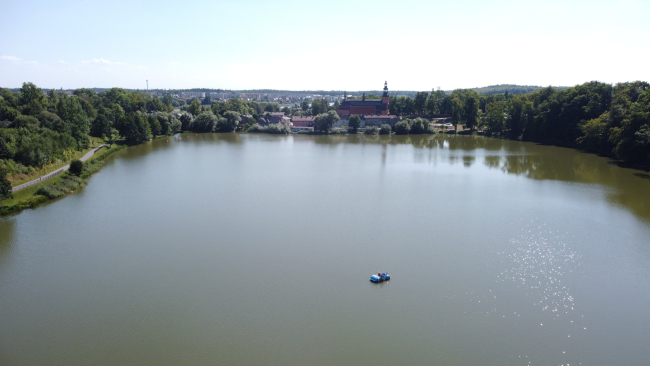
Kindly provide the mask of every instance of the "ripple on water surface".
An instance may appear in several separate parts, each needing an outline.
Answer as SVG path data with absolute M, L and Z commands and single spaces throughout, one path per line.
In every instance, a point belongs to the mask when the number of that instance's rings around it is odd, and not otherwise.
M 581 333 L 587 330 L 584 317 L 579 311 L 579 300 L 572 295 L 570 286 L 572 275 L 579 274 L 582 256 L 571 248 L 572 237 L 561 233 L 545 224 L 533 221 L 522 229 L 521 234 L 511 239 L 497 254 L 499 265 L 495 281 L 502 290 L 511 288 L 520 300 L 517 304 L 498 304 L 505 310 L 498 312 L 496 300 L 491 302 L 490 314 L 517 318 L 524 322 L 517 326 L 526 326 L 526 332 L 520 332 L 535 342 L 540 342 L 540 349 L 521 348 L 522 352 L 532 356 L 528 360 L 548 359 L 549 354 L 555 354 L 558 364 L 581 364 L 579 347 Z M 544 357 L 530 355 L 537 352 L 546 352 Z
M 543 224 L 526 227 L 520 236 L 510 240 L 507 250 L 498 254 L 506 257 L 504 269 L 498 276 L 498 280 L 516 282 L 522 287 L 527 288 L 537 299 L 534 305 L 540 307 L 544 311 L 550 311 L 557 316 L 569 314 L 575 308 L 575 300 L 563 282 L 563 277 L 580 266 L 580 255 L 569 248 L 564 238 L 558 233 L 548 228 Z

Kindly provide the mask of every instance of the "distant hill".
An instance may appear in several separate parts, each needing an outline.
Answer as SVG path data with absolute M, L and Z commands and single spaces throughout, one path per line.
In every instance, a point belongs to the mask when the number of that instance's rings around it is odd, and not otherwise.
M 305 90 L 301 91 L 295 90 L 282 90 L 266 89 L 244 90 L 232 90 L 204 88 L 194 88 L 190 89 L 124 89 L 128 91 L 145 92 L 158 92 L 162 94 L 175 94 L 183 92 L 207 92 L 230 93 L 280 94 L 295 95 L 313 95 L 313 94 L 334 96 L 343 94 L 344 90 L 332 90 L 328 91 L 320 90 Z M 542 86 L 506 84 L 500 84 L 482 87 L 469 88 L 481 94 L 502 94 L 506 92 L 514 94 L 523 94 L 530 93 L 543 88 Z M 360 96 L 364 94 L 369 95 L 380 95 L 384 92 L 381 90 L 367 90 L 365 91 L 347 91 L 347 95 Z M 414 97 L 418 91 L 400 90 L 390 90 L 388 94 L 393 95 Z M 98 93 L 108 90 L 110 88 L 89 88 Z M 557 90 L 561 90 L 569 87 L 564 86 L 554 87 Z M 21 90 L 18 88 L 9 88 L 14 92 Z M 450 94 L 453 90 L 446 90 L 445 93 Z M 43 90 L 47 93 L 50 89 L 44 88 Z M 69 89 L 65 91 L 72 91 L 75 89 Z
M 525 85 L 503 84 L 494 85 L 483 87 L 473 88 L 471 89 L 481 94 L 502 94 L 506 92 L 514 94 L 523 94 L 530 93 L 543 88 L 544 87 L 538 86 Z M 558 90 L 565 89 L 568 87 L 553 87 Z

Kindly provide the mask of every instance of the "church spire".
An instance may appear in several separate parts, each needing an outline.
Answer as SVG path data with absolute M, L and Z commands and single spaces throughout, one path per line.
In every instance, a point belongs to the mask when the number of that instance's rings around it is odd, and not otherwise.
M 387 81 L 385 81 L 383 96 L 384 97 L 388 97 L 388 92 Z

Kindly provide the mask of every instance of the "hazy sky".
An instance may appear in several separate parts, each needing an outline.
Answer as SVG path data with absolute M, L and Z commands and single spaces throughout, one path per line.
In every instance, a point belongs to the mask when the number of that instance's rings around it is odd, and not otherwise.
M 332 1 L 255 0 L 169 1 L 70 1 L 0 0 L 0 87 L 18 87 L 27 80 L 45 88 L 110 87 L 145 88 L 147 78 L 151 88 L 292 89 L 357 90 L 380 89 L 386 79 L 391 90 L 428 90 L 438 87 L 449 89 L 501 84 L 546 85 L 573 85 L 593 80 L 611 83 L 638 80 L 650 81 L 650 0 L 524 1 L 418 1 L 414 0 Z

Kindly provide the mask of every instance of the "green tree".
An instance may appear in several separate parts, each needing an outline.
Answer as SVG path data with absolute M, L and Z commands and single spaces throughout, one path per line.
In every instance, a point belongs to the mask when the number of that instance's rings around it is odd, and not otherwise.
M 479 97 L 477 93 L 473 91 L 468 91 L 463 100 L 463 117 L 465 120 L 466 126 L 472 130 L 477 126 L 479 113 Z
M 391 131 L 391 126 L 387 124 L 382 124 L 379 130 L 379 134 L 382 135 L 390 135 Z
M 404 135 L 409 134 L 411 126 L 410 121 L 409 119 L 403 119 L 396 123 L 395 128 L 395 134 L 400 135 Z
M 605 113 L 601 117 L 584 122 L 580 126 L 582 134 L 577 140 L 578 146 L 592 152 L 598 152 L 602 151 L 607 142 L 605 138 L 607 126 L 607 117 Z
M 40 123 L 38 119 L 32 116 L 24 115 L 19 115 L 14 121 L 11 125 L 11 127 L 16 128 L 22 128 L 31 129 L 33 130 L 39 127 Z
M 5 169 L 0 169 L 0 200 L 4 200 L 9 198 L 13 198 L 12 191 L 12 187 L 7 177 L 8 171 Z
M 90 126 L 90 135 L 96 137 L 100 137 L 109 133 L 112 126 L 107 116 L 102 114 L 95 118 L 92 122 Z
M 457 95 L 453 95 L 450 99 L 449 101 L 451 110 L 451 116 L 452 122 L 456 131 L 458 131 L 458 125 L 461 119 L 463 110 L 462 102 L 460 100 Z
M 437 114 L 439 110 L 438 103 L 438 96 L 434 93 L 432 92 L 429 96 L 426 102 L 426 106 L 425 108 L 427 113 L 431 115 L 436 114 Z
M 317 115 L 314 119 L 314 124 L 315 130 L 322 132 L 328 132 L 336 122 L 337 123 L 340 119 L 337 113 L 333 111 L 329 111 L 326 113 L 322 113 Z
M 119 138 L 119 132 L 117 129 L 113 128 L 112 127 L 108 135 L 106 135 L 108 139 L 109 144 L 110 148 Z
M 82 174 L 83 170 L 84 163 L 82 161 L 78 160 L 72 160 L 69 166 L 69 173 L 72 175 L 79 176 Z
M 310 105 L 309 101 L 305 100 L 304 99 L 301 103 L 301 107 L 302 111 L 306 112 L 310 111 Z
M 426 103 L 428 96 L 428 92 L 417 92 L 415 97 L 414 99 L 413 106 L 416 113 L 423 115 L 426 113 Z
M 527 102 L 520 96 L 515 96 L 508 101 L 507 106 L 507 113 L 506 128 L 511 138 L 518 138 L 523 132 L 526 113 Z
M 311 114 L 314 116 L 316 116 L 321 113 L 321 100 L 317 99 L 314 99 L 311 104 Z
M 84 149 L 88 147 L 90 142 L 88 136 L 90 129 L 90 124 L 87 118 L 83 114 L 79 114 L 74 116 L 70 124 L 70 131 L 72 136 L 77 142 L 79 150 Z
M 410 126 L 409 131 L 410 134 L 418 134 L 431 133 L 435 133 L 429 121 L 423 118 L 416 118 L 410 122 Z
M 241 121 L 241 117 L 240 113 L 233 111 L 228 111 L 224 113 L 224 118 L 219 121 L 218 127 L 220 131 L 225 132 L 230 132 L 235 131 Z
M 364 131 L 364 134 L 367 135 L 376 135 L 379 133 L 379 129 L 377 126 L 371 125 L 372 126 L 367 126 Z
M 157 118 L 154 116 L 149 116 L 148 119 L 148 123 L 150 127 L 150 130 L 152 134 L 154 139 L 161 133 L 161 125 Z
M 356 134 L 361 124 L 361 118 L 357 115 L 351 115 L 348 120 L 348 126 L 351 132 L 352 133 Z
M 493 134 L 501 134 L 505 127 L 506 116 L 505 114 L 503 102 L 498 101 L 490 103 L 487 107 L 487 127 L 489 132 Z
M 44 110 L 37 117 L 40 122 L 40 128 L 46 128 L 52 130 L 57 130 L 58 126 L 64 122 L 54 113 L 49 112 Z
M 194 121 L 191 126 L 192 131 L 197 132 L 214 132 L 217 127 L 218 117 L 214 115 L 211 111 L 206 111 L 198 116 Z
M 162 103 L 170 107 L 172 107 L 174 102 L 174 100 L 172 96 L 168 94 L 167 94 L 163 96 L 161 100 Z
M 10 106 L 0 106 L 0 120 L 12 122 L 13 121 L 20 115 L 20 112 L 16 109 Z
M 188 108 L 188 112 L 192 114 L 192 115 L 196 117 L 197 116 L 201 113 L 201 104 L 196 100 L 193 100 Z
M 243 107 L 243 103 L 241 99 L 237 98 L 230 98 L 225 104 L 225 108 L 224 112 L 226 111 L 230 111 L 242 114 Z
M 192 124 L 194 120 L 194 119 L 193 115 L 189 113 L 183 112 L 180 117 L 181 126 L 181 130 L 184 131 L 190 131 L 192 128 Z
M 149 124 L 142 116 L 138 115 L 130 115 L 124 117 L 124 120 L 121 124 L 122 129 L 119 134 L 124 137 L 127 144 L 132 145 L 139 144 L 148 140 L 151 133 Z
M 4 138 L 0 138 L 0 159 L 13 159 L 14 155 L 13 151 L 10 148 L 6 143 Z M 1 173 L 0 176 L 1 178 Z
M 42 90 L 34 85 L 32 82 L 23 83 L 22 89 L 21 87 L 20 92 L 20 105 L 28 105 L 33 102 L 37 102 L 37 103 L 42 105 L 45 101 L 46 97 Z

